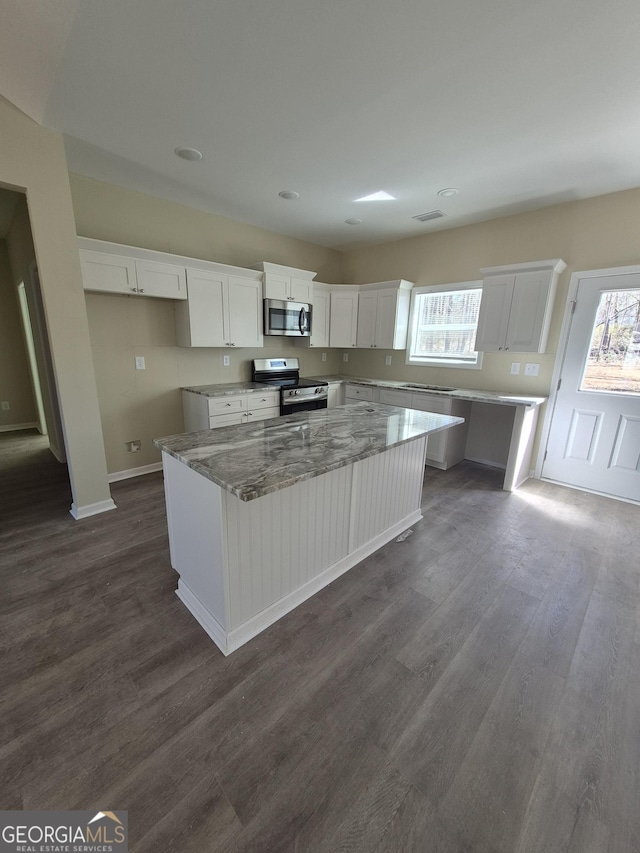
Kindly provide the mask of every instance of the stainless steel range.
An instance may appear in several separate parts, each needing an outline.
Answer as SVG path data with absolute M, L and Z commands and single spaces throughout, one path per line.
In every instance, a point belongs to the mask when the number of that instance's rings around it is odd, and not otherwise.
M 295 358 L 269 358 L 267 359 L 254 359 L 252 367 L 252 381 L 280 386 L 280 414 L 284 415 L 296 412 L 327 408 L 328 390 L 328 383 L 319 380 L 299 379 L 299 360 Z

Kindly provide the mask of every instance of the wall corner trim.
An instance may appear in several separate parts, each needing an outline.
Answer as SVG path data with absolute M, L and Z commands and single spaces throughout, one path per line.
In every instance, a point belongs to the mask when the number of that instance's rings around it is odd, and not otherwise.
M 111 510 L 117 509 L 115 502 L 111 499 L 106 500 L 78 507 L 73 502 L 70 509 L 70 513 L 75 520 L 81 520 L 85 518 Z

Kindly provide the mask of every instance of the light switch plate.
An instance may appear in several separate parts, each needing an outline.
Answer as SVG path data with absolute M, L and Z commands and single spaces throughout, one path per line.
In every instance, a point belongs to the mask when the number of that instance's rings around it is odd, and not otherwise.
M 146 369 L 145 364 L 145 358 L 141 356 L 136 356 L 135 359 L 135 364 L 136 370 L 144 370 Z
M 520 373 L 520 369 L 521 365 L 519 362 L 512 362 L 511 365 L 510 373 L 513 375 L 517 375 Z
M 321 358 L 322 362 L 326 362 L 327 358 L 327 353 L 325 352 L 323 352 L 321 356 Z
M 539 363 L 526 363 L 525 366 L 524 375 L 534 377 L 539 375 L 539 367 L 540 367 Z
M 343 362 L 348 362 L 349 358 L 349 354 L 346 352 L 344 353 L 343 354 Z
M 388 355 L 385 358 L 385 365 L 390 366 L 392 363 L 392 356 Z
M 228 355 L 224 355 L 223 358 L 223 366 L 227 367 L 230 366 L 230 356 Z

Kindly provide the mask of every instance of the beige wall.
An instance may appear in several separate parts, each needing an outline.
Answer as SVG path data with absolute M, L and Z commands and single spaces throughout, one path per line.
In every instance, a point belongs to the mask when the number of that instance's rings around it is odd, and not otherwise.
M 41 319 L 42 315 L 40 295 L 35 292 L 36 285 L 32 279 L 32 266 L 35 261 L 35 250 L 25 195 L 21 197 L 16 206 L 6 240 L 9 259 L 14 286 L 21 282 L 25 284 L 25 294 L 28 305 L 34 351 L 40 386 L 42 403 L 50 449 L 59 461 L 66 461 L 66 452 L 50 351 L 50 346 L 46 326 L 42 328 Z
M 159 462 L 160 454 L 152 445 L 152 438 L 184 431 L 180 387 L 190 385 L 250 380 L 251 359 L 273 355 L 298 356 L 303 376 L 337 371 L 339 354 L 327 349 L 327 362 L 321 362 L 321 351 L 303 348 L 281 338 L 265 339 L 264 349 L 241 349 L 230 353 L 228 349 L 183 348 L 176 345 L 173 301 L 89 293 L 85 294 L 109 472 L 113 473 Z M 322 281 L 340 281 L 342 257 L 340 253 L 150 196 L 75 175 L 70 178 L 78 235 L 242 266 L 265 260 L 317 271 Z M 125 442 L 141 439 L 143 449 L 134 455 L 126 452 Z M 146 370 L 135 370 L 135 356 L 145 356 Z M 223 367 L 223 355 L 230 355 L 231 367 Z
M 0 125 L 2 129 L 2 144 L 0 148 L 0 185 L 26 192 L 29 213 L 59 399 L 75 510 L 81 512 L 104 505 L 110 500 L 106 471 L 106 464 L 77 248 L 68 174 L 61 135 L 41 127 L 0 96 Z
M 20 425 L 35 425 L 37 418 L 34 401 L 32 384 L 16 291 L 12 277 L 5 240 L 0 240 L 0 400 L 9 402 L 10 406 L 8 411 L 0 409 L 0 430 Z
M 640 264 L 640 241 L 637 234 L 640 217 L 640 188 L 587 200 L 568 203 L 533 212 L 352 251 L 345 254 L 344 267 L 346 280 L 357 283 L 403 277 L 420 285 L 472 280 L 480 278 L 479 269 L 483 267 L 562 257 L 569 267 L 560 277 L 546 354 L 486 353 L 481 370 L 406 366 L 404 352 L 367 351 L 357 350 L 350 352 L 348 365 L 343 365 L 343 372 L 367 376 L 545 396 L 549 394 L 571 274 L 576 271 Z M 526 362 L 540 363 L 539 377 L 524 377 L 523 370 Z M 521 375 L 511 376 L 510 368 L 513 361 L 521 362 Z M 392 367 L 384 367 L 385 355 L 393 355 Z M 540 418 L 535 449 L 537 453 L 542 422 Z

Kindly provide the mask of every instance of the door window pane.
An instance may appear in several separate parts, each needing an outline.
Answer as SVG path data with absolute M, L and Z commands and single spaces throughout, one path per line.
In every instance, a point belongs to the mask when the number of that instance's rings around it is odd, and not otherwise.
M 620 393 L 640 393 L 640 290 L 627 290 L 605 291 L 601 295 L 580 390 Z

